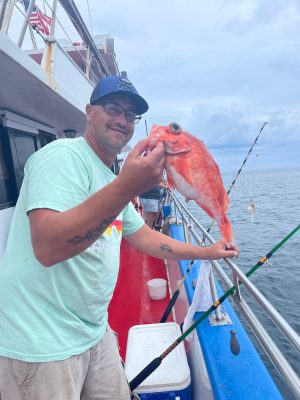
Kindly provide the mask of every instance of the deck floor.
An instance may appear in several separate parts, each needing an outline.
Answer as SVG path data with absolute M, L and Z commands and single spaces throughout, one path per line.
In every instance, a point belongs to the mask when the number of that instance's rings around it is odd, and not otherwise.
M 109 321 L 111 328 L 118 333 L 119 337 L 120 353 L 124 360 L 126 353 L 127 337 L 129 328 L 134 325 L 154 323 L 159 322 L 170 300 L 168 286 L 167 289 L 167 298 L 160 300 L 152 300 L 149 296 L 146 284 L 148 280 L 155 278 L 163 278 L 167 280 L 166 270 L 163 261 L 144 254 L 134 248 L 126 241 L 122 239 L 120 269 L 116 288 L 111 302 L 109 308 Z M 173 321 L 172 315 L 168 317 L 168 321 Z

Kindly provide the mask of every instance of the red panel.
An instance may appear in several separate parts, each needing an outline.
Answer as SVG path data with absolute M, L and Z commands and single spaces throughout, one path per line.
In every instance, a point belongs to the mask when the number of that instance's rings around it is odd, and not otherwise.
M 122 239 L 121 252 L 121 262 L 119 275 L 117 285 L 111 302 L 109 308 L 109 320 L 110 326 L 119 334 L 120 353 L 123 359 L 125 359 L 128 331 L 131 326 L 140 324 L 155 323 L 159 322 L 170 300 L 168 288 L 167 289 L 167 298 L 160 300 L 153 300 L 149 297 L 146 284 L 148 280 L 155 278 L 163 278 L 167 280 L 166 270 L 163 261 L 146 255 L 135 249 L 126 241 Z M 173 321 L 171 315 L 167 321 Z

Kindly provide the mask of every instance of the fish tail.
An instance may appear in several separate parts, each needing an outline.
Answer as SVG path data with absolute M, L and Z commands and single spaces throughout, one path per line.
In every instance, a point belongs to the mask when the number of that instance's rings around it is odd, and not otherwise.
M 217 221 L 221 233 L 224 240 L 228 245 L 234 243 L 234 236 L 232 228 L 229 220 L 225 214 Z

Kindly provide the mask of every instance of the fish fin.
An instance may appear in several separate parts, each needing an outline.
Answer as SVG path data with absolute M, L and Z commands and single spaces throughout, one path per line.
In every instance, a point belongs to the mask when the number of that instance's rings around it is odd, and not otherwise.
M 224 210 L 222 211 L 227 212 L 228 209 L 230 204 L 230 200 L 228 195 L 226 191 L 225 192 L 225 188 L 224 190 L 220 190 L 218 196 L 218 200 L 220 207 Z
M 234 243 L 234 236 L 232 228 L 229 220 L 225 214 L 223 214 L 217 221 L 220 231 L 224 240 L 228 245 Z

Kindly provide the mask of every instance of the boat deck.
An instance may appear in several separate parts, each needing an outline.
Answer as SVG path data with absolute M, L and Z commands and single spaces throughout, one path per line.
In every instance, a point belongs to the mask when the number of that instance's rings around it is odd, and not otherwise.
M 167 298 L 160 300 L 152 300 L 149 296 L 147 286 L 147 281 L 154 278 L 162 278 L 168 281 L 165 266 L 163 261 L 144 254 L 134 248 L 126 241 L 122 240 L 120 261 L 120 269 L 116 288 L 111 302 L 109 308 L 109 321 L 111 328 L 118 333 L 119 337 L 120 353 L 122 358 L 125 359 L 126 352 L 127 338 L 129 328 L 135 325 L 153 323 L 159 322 L 170 300 L 168 285 L 167 288 Z M 171 313 L 167 321 L 173 321 Z

